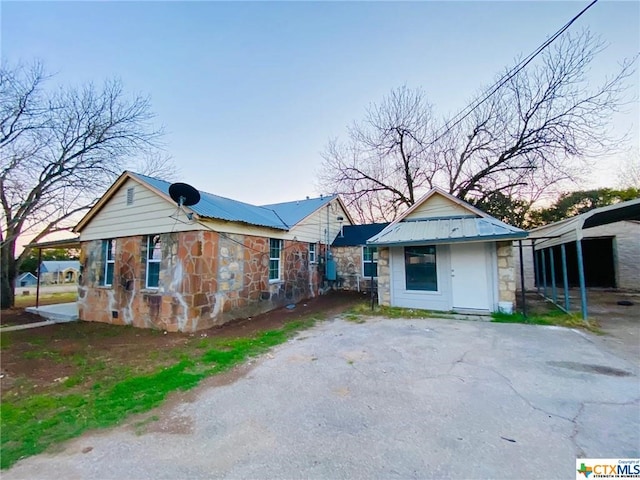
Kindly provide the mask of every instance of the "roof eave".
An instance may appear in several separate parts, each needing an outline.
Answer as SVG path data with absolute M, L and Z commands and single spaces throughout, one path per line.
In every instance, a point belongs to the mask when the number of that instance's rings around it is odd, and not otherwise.
M 368 240 L 367 245 L 387 247 L 400 246 L 432 245 L 437 244 L 470 243 L 476 243 L 498 241 L 520 240 L 527 237 L 527 232 L 523 232 L 521 233 L 517 233 L 505 235 L 496 235 L 477 237 L 464 237 L 440 239 L 425 239 L 404 241 L 384 242 L 380 242 Z

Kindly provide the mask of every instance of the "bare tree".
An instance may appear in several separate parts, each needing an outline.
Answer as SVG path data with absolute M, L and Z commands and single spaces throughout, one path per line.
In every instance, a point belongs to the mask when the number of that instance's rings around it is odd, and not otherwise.
M 579 179 L 598 155 L 611 151 L 622 143 L 622 139 L 613 137 L 608 130 L 610 119 L 625 103 L 626 80 L 634 73 L 635 59 L 625 61 L 615 73 L 593 88 L 588 75 L 591 62 L 605 47 L 587 31 L 573 36 L 564 36 L 542 53 L 540 61 L 513 75 L 501 75 L 497 88 L 465 116 L 447 122 L 439 129 L 433 129 L 433 117 L 421 90 L 413 91 L 404 88 L 368 111 L 364 122 L 349 129 L 347 143 L 331 142 L 325 152 L 321 188 L 342 193 L 350 205 L 374 197 L 382 204 L 370 213 L 365 206 L 359 205 L 363 220 L 391 219 L 403 207 L 414 203 L 417 193 L 436 185 L 463 199 L 482 203 L 492 198 L 503 198 L 495 193 L 517 197 L 529 203 L 551 187 Z M 392 141 L 384 148 L 372 149 L 372 139 L 389 138 L 389 132 L 393 133 Z M 405 150 L 404 139 L 410 139 L 411 148 Z M 391 101 L 395 98 L 417 100 L 412 102 Z M 402 122 L 407 117 L 412 121 Z
M 374 218 L 381 219 L 393 219 L 403 207 L 411 205 L 415 202 L 417 190 L 430 180 L 433 175 L 432 166 L 424 161 L 426 144 L 431 132 L 431 108 L 421 90 L 411 90 L 405 86 L 394 90 L 379 104 L 371 104 L 363 121 L 354 123 L 348 130 L 348 139 L 346 143 L 331 141 L 323 154 L 324 162 L 320 175 L 320 185 L 328 191 L 342 194 L 350 207 L 361 220 Z
M 618 187 L 623 188 L 640 188 L 640 152 L 636 151 L 630 151 L 623 157 L 617 179 Z
M 148 99 L 139 95 L 128 97 L 119 81 L 107 81 L 99 88 L 90 83 L 80 87 L 62 87 L 52 91 L 45 88 L 49 79 L 40 63 L 29 66 L 19 65 L 13 68 L 4 64 L 0 68 L 0 202 L 2 209 L 0 237 L 1 255 L 0 279 L 1 283 L 0 307 L 12 307 L 14 298 L 13 284 L 21 261 L 28 253 L 27 249 L 16 257 L 16 242 L 21 235 L 31 235 L 36 242 L 51 233 L 69 229 L 81 213 L 91 207 L 99 196 L 137 153 L 156 148 L 161 132 L 150 125 L 153 118 Z

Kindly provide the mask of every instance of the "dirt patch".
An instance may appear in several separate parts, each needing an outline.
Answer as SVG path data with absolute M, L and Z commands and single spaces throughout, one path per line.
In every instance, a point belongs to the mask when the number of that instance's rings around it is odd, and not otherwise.
M 176 333 L 91 322 L 75 322 L 2 333 L 2 360 L 1 377 L 2 395 L 26 395 L 48 391 L 70 391 L 76 383 L 78 388 L 85 388 L 90 383 L 108 374 L 114 377 L 131 373 L 142 374 L 176 363 L 185 353 L 198 352 L 200 342 L 209 338 L 227 338 L 251 336 L 261 331 L 277 329 L 292 321 L 314 316 L 329 317 L 362 300 L 362 295 L 336 292 L 298 303 L 293 309 L 281 308 L 255 317 L 233 321 L 225 325 L 193 333 Z M 2 311 L 3 321 L 28 323 L 34 321 L 42 321 L 41 317 L 21 311 Z M 234 372 L 211 378 L 210 382 L 233 381 Z M 80 378 L 78 372 L 84 372 Z

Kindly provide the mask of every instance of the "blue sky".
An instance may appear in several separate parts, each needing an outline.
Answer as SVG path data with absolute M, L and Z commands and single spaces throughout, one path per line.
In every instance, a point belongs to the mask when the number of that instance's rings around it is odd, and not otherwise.
M 158 124 L 166 127 L 165 148 L 182 170 L 180 179 L 212 193 L 254 203 L 271 203 L 316 195 L 315 176 L 321 164 L 320 153 L 329 138 L 343 136 L 347 125 L 363 116 L 365 108 L 397 86 L 422 87 L 439 114 L 455 113 L 466 105 L 477 91 L 518 56 L 530 53 L 589 2 L 585 1 L 555 2 L 193 2 L 1 2 L 1 50 L 3 59 L 14 62 L 41 59 L 60 83 L 102 82 L 107 77 L 119 77 L 128 91 L 150 94 Z M 623 59 L 640 51 L 640 3 L 601 0 L 576 23 L 573 30 L 587 27 L 611 45 L 593 67 L 594 80 L 600 79 Z M 638 78 L 636 74 L 630 93 L 636 99 L 627 112 L 614 119 L 614 128 L 633 132 L 630 147 L 638 150 Z M 613 182 L 614 158 L 603 160 L 588 185 L 600 186 Z

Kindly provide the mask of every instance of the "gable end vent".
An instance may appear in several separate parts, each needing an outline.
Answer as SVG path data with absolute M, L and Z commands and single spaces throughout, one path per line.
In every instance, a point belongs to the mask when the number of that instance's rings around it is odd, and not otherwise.
M 134 189 L 135 188 L 131 187 L 127 189 L 126 200 L 126 204 L 128 205 L 132 205 L 134 200 Z

